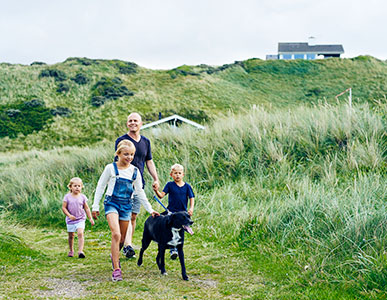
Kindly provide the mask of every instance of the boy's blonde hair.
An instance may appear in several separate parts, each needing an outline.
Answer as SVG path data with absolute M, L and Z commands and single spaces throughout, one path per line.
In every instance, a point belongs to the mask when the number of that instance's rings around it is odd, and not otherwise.
M 73 185 L 75 181 L 80 181 L 82 189 L 84 187 L 83 184 L 82 179 L 78 177 L 73 177 L 75 178 L 71 178 L 69 183 L 68 183 L 67 187 L 71 190 L 72 183 Z
M 117 146 L 117 149 L 115 153 L 115 157 L 116 156 L 125 148 L 133 148 L 135 151 L 136 149 L 133 143 L 129 140 L 122 140 L 122 142 L 121 140 Z
M 171 171 L 172 173 L 174 169 L 175 170 L 179 169 L 183 171 L 184 173 L 184 167 L 180 164 L 175 164 L 171 167 Z

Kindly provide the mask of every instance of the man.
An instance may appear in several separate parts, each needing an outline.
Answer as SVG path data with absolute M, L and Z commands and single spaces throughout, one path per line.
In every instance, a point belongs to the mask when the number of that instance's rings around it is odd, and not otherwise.
M 129 130 L 128 132 L 117 139 L 115 143 L 115 150 L 121 140 L 129 140 L 136 146 L 136 150 L 132 164 L 138 168 L 142 176 L 143 188 L 145 183 L 143 174 L 145 166 L 145 164 L 153 180 L 152 188 L 157 189 L 159 188 L 159 181 L 155 165 L 152 159 L 150 140 L 140 134 L 140 130 L 143 123 L 140 115 L 134 112 L 129 115 L 127 119 L 127 126 Z M 131 221 L 129 224 L 124 244 L 123 251 L 127 258 L 135 257 L 135 252 L 132 246 L 132 241 L 134 232 L 136 225 L 136 220 L 137 216 L 140 211 L 140 200 L 134 195 L 133 202 Z

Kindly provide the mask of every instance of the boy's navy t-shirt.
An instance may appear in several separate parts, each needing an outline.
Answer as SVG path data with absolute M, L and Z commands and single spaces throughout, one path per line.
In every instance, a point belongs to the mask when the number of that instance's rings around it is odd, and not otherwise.
M 131 163 L 139 169 L 142 177 L 143 187 L 145 183 L 143 174 L 145 165 L 145 162 L 152 159 L 151 149 L 151 145 L 150 140 L 145 137 L 141 135 L 140 141 L 138 142 L 131 138 L 128 134 L 124 134 L 118 138 L 117 139 L 115 143 L 115 150 L 117 150 L 117 146 L 121 140 L 130 140 L 134 145 L 136 149 L 136 150 L 133 161 Z M 115 160 L 116 162 L 117 158 L 116 156 Z
M 187 209 L 188 199 L 193 198 L 194 198 L 194 194 L 192 189 L 190 185 L 186 183 L 181 187 L 180 187 L 173 181 L 167 183 L 163 190 L 164 193 L 168 194 L 168 210 L 172 212 L 187 211 Z

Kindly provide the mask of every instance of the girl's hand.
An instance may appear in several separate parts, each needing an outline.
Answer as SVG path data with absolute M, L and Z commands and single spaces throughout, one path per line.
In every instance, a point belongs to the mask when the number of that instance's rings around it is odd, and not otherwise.
M 152 217 L 160 216 L 160 212 L 159 214 L 157 211 L 153 211 L 151 215 L 152 215 Z
M 74 221 L 75 219 L 76 221 L 76 217 L 72 215 L 69 216 L 70 220 Z
M 95 224 L 94 220 L 91 218 L 90 221 L 91 225 L 94 226 Z
M 99 215 L 99 211 L 92 211 L 92 215 L 93 219 L 97 220 Z

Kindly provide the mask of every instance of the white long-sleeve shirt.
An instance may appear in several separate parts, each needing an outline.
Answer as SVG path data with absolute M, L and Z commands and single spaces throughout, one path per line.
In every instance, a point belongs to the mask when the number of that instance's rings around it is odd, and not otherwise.
M 115 170 L 112 163 L 106 166 L 98 181 L 94 197 L 94 201 L 92 207 L 92 211 L 99 211 L 99 203 L 102 197 L 107 185 L 106 195 L 111 196 L 113 192 L 116 180 Z M 137 171 L 137 176 L 133 183 L 134 192 L 138 197 L 146 210 L 151 214 L 154 212 L 148 200 L 142 187 L 142 179 L 141 175 L 139 171 Z M 129 165 L 129 167 L 123 170 L 119 169 L 119 177 L 127 179 L 132 180 L 134 169 L 135 168 L 133 165 Z

